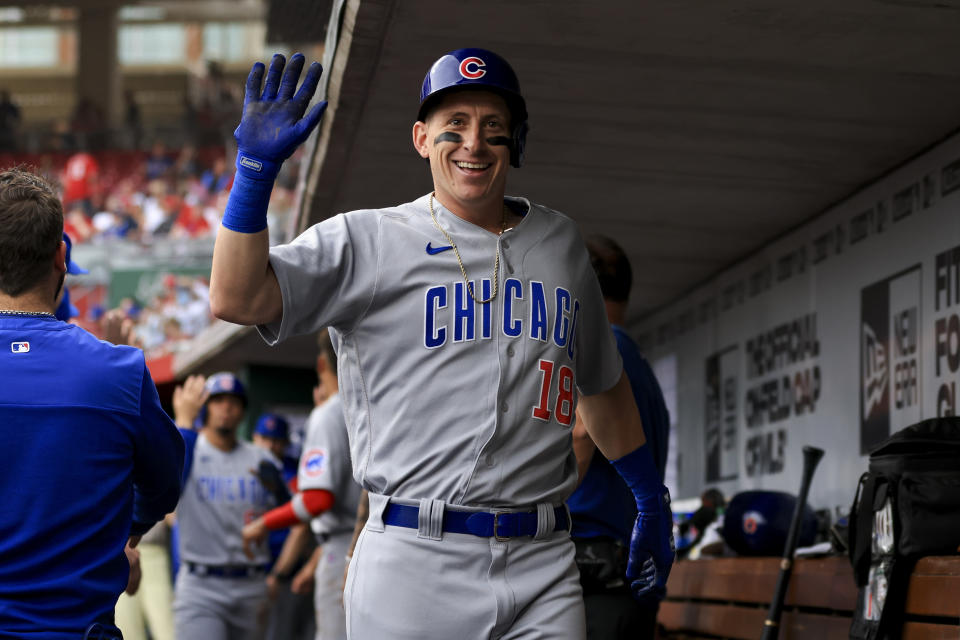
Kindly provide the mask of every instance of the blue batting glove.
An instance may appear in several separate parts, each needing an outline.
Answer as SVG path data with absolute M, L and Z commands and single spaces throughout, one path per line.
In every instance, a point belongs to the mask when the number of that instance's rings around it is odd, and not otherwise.
M 299 90 L 294 94 L 304 63 L 304 56 L 300 53 L 293 55 L 285 70 L 285 57 L 279 54 L 273 56 L 262 92 L 260 88 L 265 66 L 259 62 L 254 64 L 247 79 L 242 119 L 234 134 L 238 144 L 238 170 L 247 170 L 256 173 L 266 173 L 270 169 L 279 170 L 279 166 L 309 135 L 319 122 L 327 105 L 326 101 L 319 103 L 304 117 L 305 111 L 317 88 L 323 69 L 317 62 L 312 63 Z
M 286 66 L 284 56 L 278 54 L 273 56 L 261 93 L 261 84 L 264 74 L 264 65 L 258 62 L 253 65 L 246 83 L 242 120 L 234 133 L 238 146 L 235 180 L 222 221 L 224 227 L 241 233 L 257 233 L 267 227 L 266 214 L 272 187 L 281 165 L 310 134 L 319 122 L 327 106 L 327 101 L 320 102 L 304 115 L 318 85 L 322 72 L 322 66 L 315 62 L 311 64 L 299 89 L 297 85 L 304 63 L 304 55 L 297 53 Z
M 664 597 L 666 584 L 675 556 L 675 547 L 673 535 L 673 521 L 668 490 L 661 486 L 661 490 L 655 494 L 638 501 L 638 513 L 631 538 L 626 575 L 635 599 L 642 601 L 658 602 Z

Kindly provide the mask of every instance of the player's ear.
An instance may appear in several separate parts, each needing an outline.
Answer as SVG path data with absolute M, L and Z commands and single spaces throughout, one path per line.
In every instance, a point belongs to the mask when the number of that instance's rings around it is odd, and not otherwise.
M 67 269 L 66 260 L 66 242 L 61 241 L 55 253 L 54 260 L 54 266 L 55 270 L 61 273 L 66 273 Z
M 419 120 L 414 123 L 412 132 L 413 144 L 415 148 L 422 158 L 427 159 L 429 158 L 429 148 L 427 138 L 427 126 L 425 122 Z

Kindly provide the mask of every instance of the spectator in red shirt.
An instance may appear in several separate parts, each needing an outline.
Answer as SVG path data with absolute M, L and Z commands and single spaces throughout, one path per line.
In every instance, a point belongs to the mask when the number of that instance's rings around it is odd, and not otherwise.
M 170 235 L 177 237 L 196 237 L 210 233 L 210 226 L 198 207 L 192 205 L 184 202 L 180 208 L 179 212 Z
M 93 199 L 97 192 L 97 179 L 99 172 L 99 167 L 97 162 L 91 154 L 82 151 L 73 155 L 68 159 L 64 169 L 62 183 L 64 188 L 63 205 L 65 210 L 80 208 L 88 218 L 93 215 Z

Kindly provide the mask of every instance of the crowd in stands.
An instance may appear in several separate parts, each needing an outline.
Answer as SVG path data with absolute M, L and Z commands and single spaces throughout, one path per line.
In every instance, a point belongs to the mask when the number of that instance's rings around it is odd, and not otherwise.
M 158 285 L 143 305 L 131 298 L 124 299 L 119 306 L 134 323 L 131 342 L 143 349 L 149 356 L 181 351 L 188 348 L 191 340 L 203 331 L 213 319 L 209 309 L 209 283 L 207 277 L 165 274 L 156 281 Z
M 108 252 L 118 242 L 132 243 L 148 252 L 150 246 L 165 239 L 169 242 L 192 239 L 211 247 L 233 182 L 234 166 L 222 147 L 197 148 L 190 145 L 169 151 L 162 141 L 157 141 L 148 152 L 124 151 L 30 154 L 0 153 L 0 164 L 7 166 L 26 164 L 36 166 L 61 189 L 65 215 L 65 230 L 76 244 L 99 244 Z M 120 306 L 132 327 L 131 342 L 144 349 L 149 358 L 189 350 L 192 340 L 211 324 L 207 277 L 158 273 L 153 285 L 137 293 L 138 299 L 126 299 Z M 298 169 L 297 162 L 289 162 L 272 195 L 268 219 L 274 241 L 284 238 L 292 212 Z M 95 323 L 104 309 L 95 305 L 80 320 Z
M 211 247 L 232 186 L 235 170 L 232 131 L 241 109 L 238 88 L 226 80 L 221 66 L 211 61 L 202 75 L 192 78 L 184 98 L 184 113 L 175 133 L 164 137 L 144 119 L 135 91 L 127 90 L 123 93 L 122 122 L 116 130 L 109 130 L 102 106 L 79 97 L 69 118 L 50 124 L 39 145 L 27 145 L 22 111 L 11 91 L 0 88 L 0 167 L 27 165 L 58 186 L 64 207 L 65 231 L 77 245 L 103 245 L 107 257 L 115 243 L 127 243 L 146 253 L 160 242 L 181 248 L 179 242 L 193 241 L 188 252 Z M 127 298 L 121 306 L 125 322 L 131 325 L 131 340 L 152 356 L 188 349 L 191 340 L 210 324 L 208 281 L 206 277 L 159 274 L 149 292 L 137 291 L 137 300 Z M 272 243 L 287 239 L 290 234 L 301 152 L 285 163 L 271 197 L 268 218 Z M 103 305 L 92 304 L 76 320 L 86 326 L 97 326 Z
M 176 239 L 214 237 L 233 182 L 234 166 L 223 147 L 198 147 L 187 145 L 170 151 L 162 141 L 155 141 L 149 151 L 119 150 L 75 153 L 53 152 L 38 154 L 0 152 L 0 166 L 32 165 L 61 188 L 65 214 L 65 230 L 77 244 L 118 238 L 149 244 L 158 238 L 167 237 Z M 274 236 L 286 228 L 293 203 L 299 162 L 287 162 L 271 198 L 269 217 Z

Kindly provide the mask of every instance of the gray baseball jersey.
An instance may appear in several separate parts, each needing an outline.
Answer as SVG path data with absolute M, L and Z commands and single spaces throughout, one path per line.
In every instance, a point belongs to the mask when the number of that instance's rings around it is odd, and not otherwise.
M 478 298 L 489 298 L 495 285 L 498 293 L 492 304 L 476 304 L 464 283 L 454 252 L 430 218 L 427 197 L 390 209 L 354 211 L 320 222 L 289 244 L 271 248 L 269 259 L 283 293 L 282 321 L 258 328 L 269 343 L 329 326 L 334 329 L 338 351 L 340 392 L 349 429 L 355 479 L 370 492 L 411 499 L 431 498 L 466 506 L 523 507 L 540 503 L 561 504 L 576 485 L 576 465 L 570 442 L 578 389 L 588 395 L 609 389 L 618 381 L 622 367 L 593 270 L 576 224 L 566 216 L 521 198 L 510 198 L 510 207 L 527 212 L 520 224 L 498 236 L 463 220 L 433 201 L 438 221 L 455 241 Z M 495 251 L 500 248 L 499 279 L 492 282 Z
M 272 459 L 269 453 L 247 442 L 240 441 L 232 451 L 225 452 L 213 446 L 201 431 L 197 438 L 191 470 L 177 507 L 181 561 L 213 565 L 235 565 L 266 564 L 271 559 L 266 543 L 255 547 L 255 557 L 252 561 L 243 554 L 241 531 L 243 526 L 275 505 L 275 500 L 250 471 L 257 468 L 260 461 Z
M 313 409 L 307 421 L 306 436 L 298 470 L 298 486 L 301 491 L 311 489 L 322 489 L 330 491 L 335 498 L 333 507 L 312 520 L 311 527 L 314 533 L 329 535 L 353 531 L 356 518 L 356 513 L 361 489 L 353 479 L 347 431 L 339 394 L 335 394 L 321 406 Z

